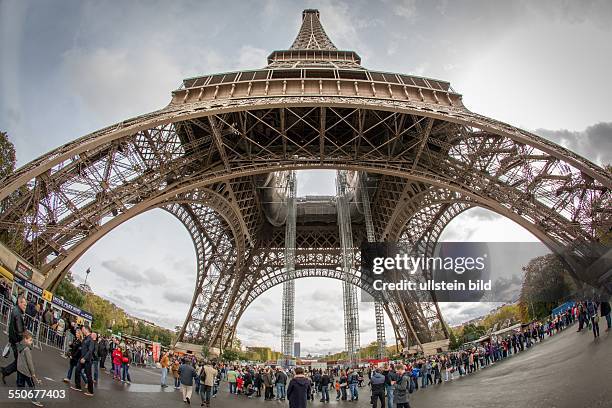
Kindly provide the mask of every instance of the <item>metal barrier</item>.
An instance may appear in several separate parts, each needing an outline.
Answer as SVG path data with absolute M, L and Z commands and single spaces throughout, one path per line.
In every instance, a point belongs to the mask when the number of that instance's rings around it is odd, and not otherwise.
M 61 334 L 48 325 L 39 320 L 24 313 L 24 324 L 26 329 L 32 333 L 34 341 L 34 347 L 42 350 L 42 345 L 56 349 L 60 351 L 65 352 L 69 343 L 67 340 L 66 330 Z M 0 299 L 0 326 L 2 326 L 5 334 L 8 334 L 8 322 L 12 311 L 15 306 L 13 303 L 4 299 Z

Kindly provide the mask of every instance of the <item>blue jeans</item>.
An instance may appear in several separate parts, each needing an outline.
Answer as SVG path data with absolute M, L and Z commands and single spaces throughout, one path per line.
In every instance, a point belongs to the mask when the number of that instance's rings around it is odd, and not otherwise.
M 285 394 L 285 384 L 279 383 L 277 383 L 276 386 L 276 395 L 277 399 L 285 399 L 286 395 Z
M 387 408 L 394 408 L 393 403 L 393 392 L 394 390 L 393 385 L 385 385 L 386 390 L 387 394 Z M 385 407 L 380 407 L 383 408 Z
M 427 386 L 427 382 L 428 382 L 427 378 L 427 374 L 429 374 L 425 371 L 424 370 L 422 378 L 421 385 L 422 388 L 426 388 Z
M 161 371 L 161 385 L 168 385 L 166 384 L 167 380 L 168 368 L 162 368 Z
M 358 384 L 356 383 L 350 383 L 349 386 L 351 394 L 351 400 L 358 399 Z
M 229 390 L 230 394 L 236 394 L 237 388 L 237 383 L 235 382 L 229 382 Z
M 131 382 L 131 380 L 129 372 L 129 365 L 125 364 L 122 364 L 122 381 L 126 381 Z
M 213 387 L 202 384 L 200 385 L 199 394 L 201 398 L 202 402 L 203 403 L 210 403 L 211 396 L 212 392 L 212 388 Z
M 321 399 L 325 401 L 329 401 L 329 387 L 328 385 L 326 386 L 322 386 L 321 389 Z
M 94 381 L 96 381 L 97 383 L 99 376 L 99 361 L 95 361 L 95 359 L 92 363 L 92 368 Z
M 75 365 L 70 364 L 69 368 L 66 375 L 66 378 L 70 379 L 68 380 L 72 379 L 72 375 L 74 368 L 75 370 Z

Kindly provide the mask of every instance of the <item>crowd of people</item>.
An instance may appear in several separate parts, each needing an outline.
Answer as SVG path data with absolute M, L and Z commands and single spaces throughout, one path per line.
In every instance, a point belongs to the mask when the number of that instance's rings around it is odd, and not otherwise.
M 210 406 L 211 400 L 217 396 L 221 383 L 227 381 L 229 395 L 280 401 L 288 400 L 291 408 L 304 408 L 309 401 L 330 402 L 330 395 L 339 401 L 359 401 L 360 388 L 368 384 L 370 388 L 369 396 L 372 407 L 408 407 L 408 395 L 413 392 L 476 373 L 480 370 L 524 351 L 566 329 L 574 323 L 578 323 L 577 331 L 592 330 L 594 337 L 599 337 L 599 317 L 605 317 L 607 324 L 606 332 L 610 330 L 610 304 L 606 302 L 577 302 L 562 312 L 541 321 L 534 321 L 508 333 L 486 338 L 482 341 L 465 344 L 461 350 L 437 353 L 431 356 L 412 357 L 379 366 L 343 369 L 339 366 L 323 370 L 305 370 L 301 368 L 264 367 L 255 365 L 228 365 L 223 363 L 198 360 L 193 354 L 181 355 L 170 351 L 162 354 L 158 362 L 153 361 L 152 351 L 141 344 L 112 336 L 100 336 L 87 325 L 80 325 L 69 319 L 64 329 L 67 340 L 65 356 L 68 360 L 68 368 L 64 382 L 71 384 L 70 388 L 89 397 L 93 396 L 101 372 L 106 372 L 116 381 L 130 385 L 130 365 L 154 366 L 156 362 L 161 369 L 161 388 L 168 388 L 168 378 L 172 376 L 174 389 L 180 391 L 184 402 L 190 405 L 194 390 L 201 400 L 201 406 Z M 32 320 L 28 319 L 28 305 L 24 296 L 19 296 L 8 319 L 9 350 L 4 354 L 13 354 L 12 362 L 2 368 L 2 381 L 6 385 L 6 377 L 17 372 L 16 386 L 34 389 L 40 381 L 37 376 L 31 350 L 33 345 Z M 33 397 L 32 403 L 38 406 L 43 405 Z
M 176 355 L 171 352 L 166 352 L 160 357 L 161 377 L 161 387 L 164 388 L 168 387 L 167 381 L 170 371 L 174 380 L 174 388 L 181 391 L 183 401 L 188 404 L 191 404 L 191 400 L 194 389 L 201 399 L 201 406 L 210 406 L 211 398 L 216 398 L 221 378 L 222 369 L 224 369 L 222 364 L 215 363 L 211 363 L 207 361 L 197 361 L 194 355 L 190 354 L 182 356 Z

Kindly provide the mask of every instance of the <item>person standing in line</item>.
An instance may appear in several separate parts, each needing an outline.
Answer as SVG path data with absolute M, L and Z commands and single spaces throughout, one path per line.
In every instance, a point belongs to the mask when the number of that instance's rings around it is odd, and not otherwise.
M 276 393 L 277 393 L 276 398 L 278 400 L 285 400 L 285 391 L 287 380 L 287 375 L 279 368 L 277 368 L 276 373 L 275 379 Z
M 383 371 L 383 375 L 385 375 L 385 386 L 387 398 L 387 408 L 394 408 L 393 392 L 394 388 L 391 382 L 397 381 L 397 376 L 395 372 L 394 366 L 392 363 L 389 367 L 385 362 L 384 370 Z
M 91 335 L 91 329 L 87 326 L 82 326 L 81 331 L 85 337 L 81 346 L 81 357 L 76 367 L 75 380 L 75 386 L 71 389 L 78 391 L 82 391 L 81 384 L 81 371 L 84 370 L 87 381 L 87 391 L 83 393 L 86 396 L 93 396 L 92 360 L 93 362 L 94 344 Z
M 178 370 L 180 382 L 180 387 L 182 392 L 183 400 L 185 403 L 189 404 L 192 396 L 193 384 L 193 379 L 195 378 L 196 374 L 195 368 L 193 366 L 188 360 L 184 358 Z
M 8 365 L 2 368 L 2 381 L 6 386 L 6 377 L 17 371 L 18 359 L 18 354 L 17 345 L 22 341 L 25 328 L 24 314 L 26 309 L 27 303 L 24 296 L 20 295 L 17 300 L 17 302 L 10 314 L 8 329 L 8 334 L 10 346 L 13 353 L 13 361 Z
M 311 381 L 305 377 L 303 368 L 297 367 L 295 370 L 295 376 L 291 380 L 287 388 L 287 398 L 289 401 L 289 408 L 307 408 L 307 399 L 311 392 Z
M 237 384 L 236 386 L 237 380 L 237 372 L 235 371 L 235 367 L 230 368 L 226 373 L 226 377 L 229 385 L 229 393 L 232 394 L 236 394 L 237 392 Z
M 106 359 L 108 354 L 108 343 L 105 337 L 101 336 L 100 335 L 98 343 L 99 359 L 99 367 L 103 372 L 106 371 L 105 364 Z
M 319 381 L 319 385 L 321 389 L 321 398 L 320 402 L 329 402 L 329 393 L 330 377 L 327 371 L 325 371 L 321 376 Z
M 354 369 L 350 369 L 349 371 L 348 378 L 348 382 L 350 390 L 351 396 L 351 401 L 358 401 L 358 387 L 359 377 L 358 373 Z
M 166 389 L 167 385 L 167 377 L 169 365 L 169 357 L 167 352 L 165 352 L 162 356 L 161 361 L 160 359 L 161 371 L 161 387 Z
M 399 363 L 396 367 L 396 370 L 398 377 L 397 381 L 394 381 L 394 401 L 397 408 L 410 408 L 408 398 L 408 394 L 410 391 L 410 378 L 403 365 Z

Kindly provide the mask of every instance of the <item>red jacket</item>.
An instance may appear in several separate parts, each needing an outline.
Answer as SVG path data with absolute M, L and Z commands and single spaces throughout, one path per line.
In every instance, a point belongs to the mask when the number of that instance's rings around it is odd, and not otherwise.
M 112 360 L 114 365 L 121 365 L 122 363 L 123 354 L 122 353 L 119 348 L 116 348 L 112 353 Z

